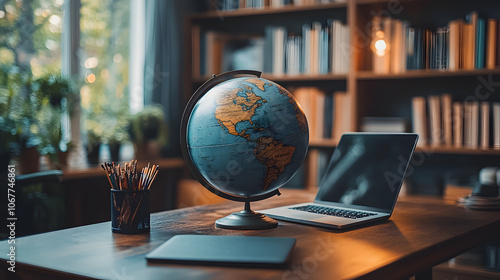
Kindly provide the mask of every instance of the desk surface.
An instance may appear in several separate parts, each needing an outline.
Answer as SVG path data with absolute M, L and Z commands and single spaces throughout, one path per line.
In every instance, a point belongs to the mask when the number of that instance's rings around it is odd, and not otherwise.
M 346 231 L 335 231 L 280 221 L 279 228 L 257 231 L 242 231 L 219 229 L 214 226 L 215 220 L 243 208 L 243 204 L 231 202 L 215 205 L 188 208 L 152 214 L 151 221 L 151 233 L 146 235 L 124 235 L 112 233 L 108 222 L 16 239 L 16 270 L 19 275 L 33 273 L 39 278 L 46 274 L 48 279 L 78 275 L 101 279 L 251 279 L 259 278 L 272 279 L 321 279 L 327 277 L 331 279 L 357 278 L 362 279 L 386 279 L 407 277 L 440 263 L 466 250 L 484 242 L 500 234 L 500 212 L 474 211 L 451 205 L 437 199 L 413 199 L 409 197 L 399 201 L 392 217 L 389 221 L 363 228 Z M 296 237 L 297 241 L 288 269 L 258 269 L 158 264 L 148 264 L 144 258 L 146 254 L 176 234 L 198 234 Z M 303 191 L 284 191 L 284 195 L 252 204 L 254 210 L 310 200 L 314 195 Z M 7 245 L 5 241 L 0 243 L 3 252 Z M 8 264 L 4 261 L 0 261 L 0 267 Z M 2 259 L 7 254 L 1 254 Z

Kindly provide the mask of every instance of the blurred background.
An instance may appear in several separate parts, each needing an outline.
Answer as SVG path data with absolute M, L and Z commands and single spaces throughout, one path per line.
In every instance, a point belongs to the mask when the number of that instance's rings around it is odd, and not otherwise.
M 0 172 L 5 179 L 6 165 L 14 165 L 25 204 L 38 205 L 30 216 L 58 217 L 47 230 L 109 220 L 109 192 L 104 174 L 99 165 L 106 161 L 122 162 L 136 159 L 143 165 L 149 161 L 159 164 L 161 170 L 153 192 L 151 206 L 153 212 L 181 207 L 222 201 L 193 181 L 182 158 L 179 143 L 180 121 L 184 107 L 192 93 L 213 74 L 236 69 L 252 69 L 264 72 L 263 76 L 284 86 L 297 98 L 307 115 L 311 134 L 308 156 L 302 167 L 286 187 L 315 189 L 342 133 L 349 131 L 416 132 L 421 135 L 418 149 L 408 172 L 404 192 L 442 197 L 450 190 L 468 192 L 478 181 L 479 170 L 487 166 L 500 167 L 500 147 L 494 135 L 499 122 L 494 112 L 500 109 L 500 98 L 495 90 L 500 79 L 500 53 L 494 58 L 487 50 L 498 53 L 498 35 L 483 26 L 498 26 L 499 10 L 491 1 L 402 1 L 394 4 L 390 1 L 252 1 L 208 0 L 204 1 L 142 0 L 0 0 Z M 457 26 L 468 26 L 479 21 L 474 30 L 483 35 L 476 53 L 460 51 L 456 64 L 450 54 L 453 50 L 448 32 Z M 451 104 L 461 110 L 471 102 L 488 108 L 488 113 L 478 109 L 474 127 L 461 116 L 461 134 L 451 136 L 452 127 Z M 409 36 L 425 36 L 430 39 L 408 41 Z M 475 65 L 460 63 L 477 56 Z M 487 90 L 478 95 L 477 87 Z M 456 41 L 458 47 L 465 42 Z

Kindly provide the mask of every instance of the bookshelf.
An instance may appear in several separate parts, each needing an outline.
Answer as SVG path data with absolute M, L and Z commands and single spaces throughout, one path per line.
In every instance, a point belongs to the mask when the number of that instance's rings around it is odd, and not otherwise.
M 377 41 L 376 30 L 389 31 L 383 29 L 381 23 L 391 26 L 397 31 L 412 28 L 429 36 L 429 42 L 435 42 L 427 49 L 437 48 L 439 35 L 434 30 L 448 26 L 451 22 L 461 19 L 466 23 L 465 18 L 474 11 L 488 26 L 488 19 L 500 19 L 500 1 L 472 0 L 345 0 L 324 4 L 298 5 L 288 5 L 281 7 L 264 7 L 260 9 L 245 8 L 229 11 L 205 11 L 192 16 L 189 25 L 192 35 L 188 43 L 191 53 L 190 60 L 188 96 L 202 83 L 208 78 L 210 73 L 202 73 L 200 66 L 205 51 L 201 46 L 200 34 L 207 32 L 218 32 L 232 38 L 244 35 L 253 38 L 266 38 L 266 26 L 284 26 L 287 34 L 302 36 L 303 26 L 317 21 L 323 26 L 327 26 L 331 20 L 338 20 L 349 29 L 349 65 L 347 71 L 340 73 L 323 73 L 277 74 L 264 71 L 262 77 L 277 82 L 294 93 L 299 88 L 316 87 L 328 95 L 344 93 L 346 110 L 341 114 L 344 125 L 341 130 L 333 131 L 332 139 L 311 139 L 308 158 L 305 163 L 305 185 L 314 187 L 319 182 L 315 171 L 318 167 L 317 159 L 325 157 L 332 152 L 342 132 L 353 131 L 361 131 L 366 117 L 399 118 L 407 122 L 407 132 L 413 131 L 412 100 L 416 97 L 423 97 L 426 101 L 431 96 L 450 95 L 453 102 L 463 102 L 469 100 L 481 83 L 478 79 L 500 81 L 500 65 L 487 69 L 486 60 L 483 68 L 464 69 L 458 62 L 456 68 L 450 70 L 448 61 L 442 59 L 442 52 L 436 51 L 422 54 L 431 58 L 410 67 L 408 63 L 396 60 L 395 57 L 407 56 L 406 45 L 397 41 L 407 40 L 397 32 L 393 32 L 394 36 L 384 35 L 388 45 L 387 52 L 392 57 L 385 61 L 379 59 L 373 43 Z M 416 153 L 466 158 L 465 163 L 470 158 L 476 169 L 484 165 L 499 165 L 500 148 L 493 148 L 495 119 L 491 112 L 488 148 L 447 145 L 444 140 L 432 146 L 426 145 L 419 146 Z M 489 94 L 482 94 L 478 102 L 500 103 L 500 87 Z M 496 33 L 496 48 L 500 48 L 500 32 Z M 446 69 L 406 69 L 406 68 L 437 68 L 441 67 Z M 378 65 L 388 63 L 387 69 Z M 390 18 L 390 24 L 386 24 L 386 18 Z M 426 116 L 426 122 L 430 122 L 430 116 Z M 487 44 L 488 33 L 484 38 Z M 273 3 L 269 0 L 262 3 Z M 480 47 L 487 49 L 487 45 Z M 500 30 L 500 24 L 496 27 Z

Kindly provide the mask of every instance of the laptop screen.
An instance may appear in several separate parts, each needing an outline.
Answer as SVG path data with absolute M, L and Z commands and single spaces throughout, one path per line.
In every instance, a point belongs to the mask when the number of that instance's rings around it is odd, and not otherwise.
M 324 201 L 372 207 L 391 212 L 395 203 L 410 159 L 418 138 L 418 134 L 380 134 L 356 133 L 343 135 L 331 158 L 326 171 L 322 179 L 316 201 Z

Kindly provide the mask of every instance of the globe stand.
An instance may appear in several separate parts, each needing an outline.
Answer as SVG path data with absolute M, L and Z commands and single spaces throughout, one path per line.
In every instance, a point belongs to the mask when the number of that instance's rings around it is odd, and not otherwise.
M 216 226 L 220 228 L 229 229 L 249 230 L 270 229 L 279 226 L 277 221 L 266 216 L 264 214 L 255 212 L 250 209 L 250 202 L 246 201 L 245 204 L 245 209 L 239 212 L 236 212 L 230 215 L 220 219 L 216 221 Z

